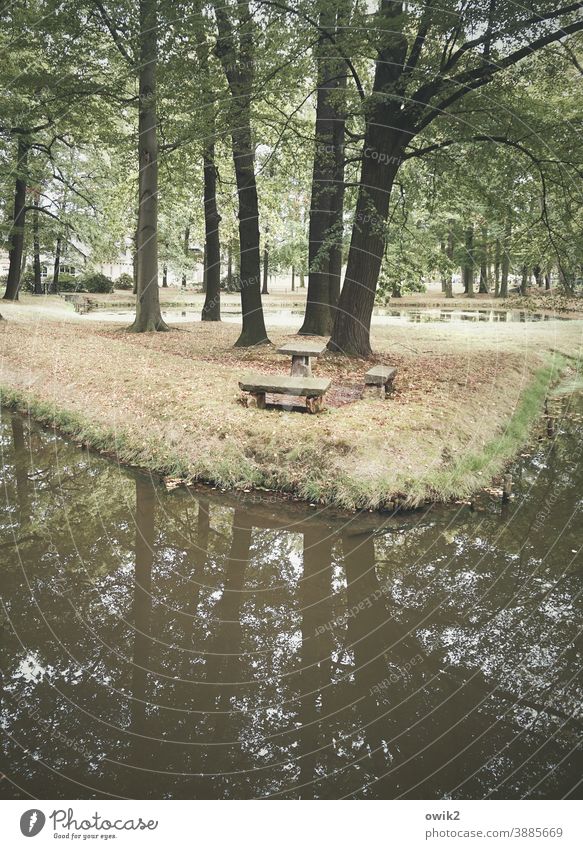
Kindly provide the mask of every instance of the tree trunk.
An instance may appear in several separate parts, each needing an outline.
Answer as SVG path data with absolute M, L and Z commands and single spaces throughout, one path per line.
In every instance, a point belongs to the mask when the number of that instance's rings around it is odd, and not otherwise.
M 448 236 L 446 250 L 447 257 L 450 261 L 453 261 L 454 251 L 454 241 L 453 222 L 451 222 L 448 231 Z M 445 288 L 445 294 L 447 299 L 453 298 L 453 277 L 451 271 L 446 275 Z
M 480 260 L 480 269 L 479 292 L 481 294 L 488 294 L 489 290 L 488 279 L 488 232 L 485 228 L 482 233 L 481 255 Z
M 335 161 L 330 212 L 330 234 L 329 277 L 329 296 L 331 323 L 332 328 L 340 297 L 343 256 L 344 228 L 345 164 L 345 152 L 344 148 L 346 116 L 339 113 L 338 107 L 334 107 L 335 115 L 333 126 L 333 138 Z M 339 82 L 339 87 L 346 89 L 346 76 L 342 75 Z
M 160 331 L 169 329 L 161 317 L 158 280 L 158 163 L 156 81 L 158 50 L 157 36 L 158 0 L 139 0 L 140 28 L 139 115 L 138 125 L 139 191 L 137 246 L 137 284 L 136 319 L 129 329 L 133 332 Z
M 13 215 L 10 236 L 9 261 L 9 268 L 4 299 L 14 301 L 18 300 L 21 276 L 24 245 L 24 233 L 26 209 L 26 194 L 28 163 L 28 155 L 30 147 L 30 141 L 22 135 L 18 135 L 17 150 L 17 173 L 15 185 Z
M 181 282 L 182 288 L 186 288 L 187 284 L 187 279 L 186 264 L 188 259 L 190 239 L 190 224 L 185 227 L 183 238 L 183 248 L 184 262 L 185 264 Z M 203 256 L 203 278 L 204 276 L 204 254 Z
M 472 224 L 465 230 L 465 255 L 463 269 L 463 277 L 464 289 L 468 297 L 473 298 L 474 296 L 474 254 L 473 250 L 474 244 L 474 230 Z
M 215 51 L 222 64 L 231 94 L 232 147 L 237 188 L 240 247 L 240 286 L 242 310 L 242 331 L 234 346 L 245 347 L 268 342 L 261 299 L 260 282 L 260 244 L 258 199 L 255 171 L 255 147 L 253 143 L 251 128 L 251 99 L 253 91 L 254 69 L 254 39 L 253 34 L 255 23 L 247 2 L 239 2 L 237 9 L 237 39 L 234 33 L 228 9 L 223 3 L 216 0 L 214 5 L 219 36 L 216 44 Z
M 495 256 L 494 269 L 495 291 L 495 297 L 499 297 L 500 291 L 500 278 L 501 256 L 501 247 L 500 240 L 501 239 L 497 238 L 495 244 Z
M 383 96 L 383 92 L 392 91 L 400 74 L 407 51 L 407 39 L 398 31 L 401 12 L 399 4 L 382 3 L 382 28 L 391 34 L 377 54 L 373 92 L 368 105 L 362 165 L 355 216 L 344 282 L 328 349 L 350 355 L 366 357 L 371 355 L 370 328 L 377 284 L 385 245 L 385 231 L 391 190 L 407 144 L 411 137 L 411 130 L 403 124 L 402 111 L 392 98 Z
M 509 251 L 510 247 L 510 241 L 512 233 L 512 226 L 510 214 L 508 214 L 506 220 L 504 238 L 502 248 L 502 274 L 500 288 L 500 298 L 508 298 L 508 285 L 510 266 L 510 255 Z
M 337 244 L 338 236 L 337 229 L 342 227 L 344 158 L 344 121 L 337 113 L 334 104 L 334 93 L 338 88 L 342 78 L 338 60 L 331 50 L 329 40 L 323 33 L 336 32 L 336 13 L 332 4 L 328 3 L 320 10 L 319 23 L 321 34 L 317 52 L 317 74 L 318 80 L 315 131 L 315 142 L 310 209 L 308 259 L 308 288 L 305 317 L 299 333 L 305 335 L 329 335 L 333 324 L 332 304 L 335 310 L 338 303 L 340 288 L 341 246 L 339 255 Z M 335 182 L 342 175 L 342 184 Z
M 203 249 L 203 268 L 202 289 L 203 293 L 206 293 L 207 279 L 207 259 L 206 240 L 205 245 Z
M 294 292 L 295 290 L 295 268 L 292 264 L 291 275 L 291 291 Z
M 441 277 L 441 290 L 445 295 L 446 289 L 446 274 L 442 272 Z M 440 242 L 440 252 L 446 256 L 446 245 L 445 240 L 442 239 Z
M 263 278 L 261 294 L 264 295 L 268 295 L 268 284 L 269 262 L 269 246 L 267 240 L 264 246 L 263 257 Z
M 260 288 L 260 237 L 258 221 L 258 201 L 254 165 L 254 151 L 251 140 L 250 117 L 248 112 L 246 127 L 233 133 L 233 146 L 239 203 L 240 271 L 239 275 L 242 310 L 242 330 L 235 347 L 246 347 L 269 342 L 265 326 Z
M 38 196 L 35 196 L 33 207 L 32 225 L 33 235 L 33 255 L 34 283 L 33 292 L 37 295 L 43 294 L 40 254 L 39 216 L 39 201 Z
M 60 236 L 56 240 L 55 254 L 53 272 L 53 279 L 50 285 L 49 290 L 51 293 L 58 294 L 59 290 L 59 281 L 62 245 L 62 240 Z
M 528 287 L 529 280 L 530 276 L 528 268 L 525 264 L 522 267 L 521 277 L 520 292 L 521 296 L 526 296 Z
M 227 263 L 227 276 L 226 283 L 227 289 L 229 292 L 232 288 L 233 278 L 233 268 L 232 247 L 232 243 L 230 239 L 228 244 Z
M 168 288 L 168 270 L 167 265 L 165 262 L 163 266 L 162 279 L 162 287 L 164 288 Z
M 132 243 L 133 245 L 132 254 L 133 286 L 133 294 L 137 296 L 138 286 L 138 269 L 137 246 L 137 240 L 138 238 L 137 225 L 133 236 Z
M 215 164 L 215 151 L 214 140 L 211 140 L 205 148 L 203 165 L 204 179 L 205 250 L 206 268 L 206 295 L 201 317 L 202 321 L 220 321 L 220 245 L 219 226 L 221 218 L 218 212 L 216 197 L 217 172 Z
M 533 268 L 533 272 L 537 286 L 540 288 L 543 286 L 544 282 L 542 272 L 540 265 L 535 265 Z
M 545 290 L 551 290 L 552 280 L 551 276 L 551 272 L 547 272 L 545 275 L 544 279 L 545 283 Z

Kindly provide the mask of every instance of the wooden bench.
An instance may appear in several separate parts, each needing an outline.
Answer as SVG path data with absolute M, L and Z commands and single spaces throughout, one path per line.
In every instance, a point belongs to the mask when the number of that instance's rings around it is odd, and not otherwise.
M 306 409 L 311 413 L 317 413 L 322 409 L 326 392 L 332 383 L 329 379 L 272 375 L 249 374 L 239 381 L 239 387 L 245 394 L 242 399 L 247 407 L 265 408 L 265 397 L 267 393 L 274 394 L 306 397 Z
M 363 397 L 377 397 L 386 398 L 391 392 L 393 387 L 393 383 L 397 370 L 396 368 L 382 365 L 377 365 L 368 370 L 365 375 L 365 385 L 363 393 Z

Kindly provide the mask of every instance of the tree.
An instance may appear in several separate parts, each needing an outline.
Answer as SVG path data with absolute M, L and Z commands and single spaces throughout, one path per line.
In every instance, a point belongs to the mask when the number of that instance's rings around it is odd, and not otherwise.
M 338 38 L 340 25 L 345 23 L 346 1 L 334 2 L 323 0 L 319 3 L 319 39 L 316 53 L 317 71 L 317 93 L 315 127 L 315 143 L 309 225 L 308 270 L 308 288 L 305 318 L 299 333 L 307 335 L 328 335 L 332 328 L 335 310 L 339 299 L 342 260 L 344 180 L 344 118 L 342 105 L 339 100 L 346 83 L 345 64 L 330 44 Z
M 140 32 L 138 147 L 139 171 L 139 189 L 137 243 L 137 283 L 136 316 L 134 322 L 129 329 L 133 332 L 169 330 L 161 315 L 158 284 L 158 155 L 156 89 L 156 78 L 158 55 L 158 0 L 139 0 Z
M 28 158 L 31 144 L 28 133 L 16 132 L 17 143 L 16 172 L 12 221 L 10 237 L 9 262 L 9 269 L 4 299 L 14 301 L 18 299 L 23 256 L 25 219 L 26 213 L 26 193 L 28 173 Z
M 430 1 L 422 7 L 382 0 L 373 19 L 372 38 L 376 45 L 375 73 L 372 93 L 366 100 L 364 150 L 376 154 L 363 157 L 355 217 L 344 285 L 329 346 L 332 350 L 363 356 L 370 355 L 370 324 L 384 247 L 384 226 L 387 220 L 390 196 L 397 172 L 407 155 L 420 155 L 413 147 L 413 141 L 438 119 L 445 120 L 467 96 L 491 84 L 493 79 L 532 54 L 583 29 L 583 22 L 579 14 L 583 4 L 575 3 L 558 8 L 546 2 L 537 2 L 521 9 L 500 4 L 466 4 L 455 16 Z
M 240 2 L 233 6 L 222 1 L 213 3 L 218 30 L 218 38 L 215 51 L 222 65 L 229 87 L 231 98 L 231 134 L 233 159 L 237 185 L 239 206 L 240 272 L 239 282 L 242 308 L 242 331 L 235 345 L 240 348 L 268 342 L 263 313 L 260 288 L 260 248 L 259 213 L 255 167 L 255 156 L 251 124 L 251 104 L 253 89 L 255 45 L 254 36 L 256 27 L 248 2 Z

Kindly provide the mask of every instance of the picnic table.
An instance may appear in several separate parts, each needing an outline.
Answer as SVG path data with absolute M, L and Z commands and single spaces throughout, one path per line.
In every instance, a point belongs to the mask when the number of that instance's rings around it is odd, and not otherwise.
M 278 348 L 278 353 L 285 355 L 291 355 L 292 360 L 291 367 L 291 376 L 312 377 L 311 362 L 311 358 L 321 356 L 326 349 L 326 344 L 321 342 L 307 341 L 298 341 L 283 345 L 282 347 Z

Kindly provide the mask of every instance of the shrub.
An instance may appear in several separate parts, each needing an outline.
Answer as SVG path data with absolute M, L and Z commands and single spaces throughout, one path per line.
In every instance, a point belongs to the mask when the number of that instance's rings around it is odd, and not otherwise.
M 76 291 L 85 291 L 89 293 L 111 293 L 113 290 L 113 282 L 110 278 L 103 274 L 98 272 L 81 275 L 79 282 L 83 287 L 83 289 L 80 288 Z
M 114 281 L 114 288 L 118 290 L 133 290 L 134 286 L 134 282 L 133 278 L 130 274 L 124 273 Z
M 58 288 L 59 292 L 82 292 L 86 291 L 82 283 L 82 279 L 74 276 L 68 273 L 63 272 L 59 274 L 58 283 Z M 52 280 L 49 284 L 49 291 L 53 291 L 52 286 Z
M 34 271 L 31 267 L 27 267 L 21 276 L 20 285 L 20 290 L 28 292 L 33 292 L 34 288 Z

